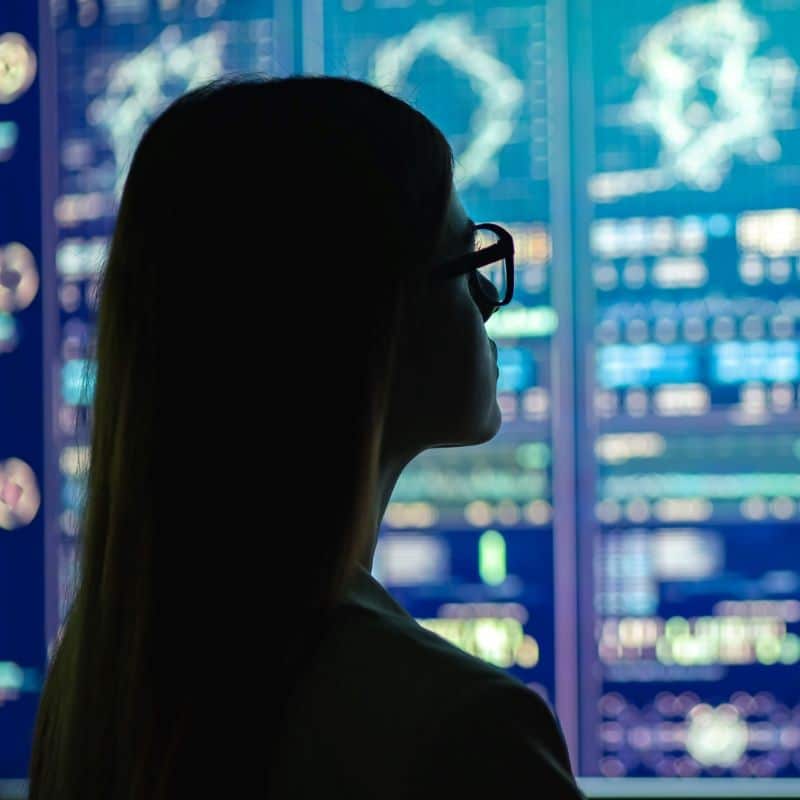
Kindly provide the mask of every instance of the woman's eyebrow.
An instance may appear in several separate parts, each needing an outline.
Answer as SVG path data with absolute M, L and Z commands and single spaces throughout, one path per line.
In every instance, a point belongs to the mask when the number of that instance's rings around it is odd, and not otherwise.
M 473 242 L 476 224 L 472 219 L 468 219 L 467 224 L 462 234 L 461 243 L 464 244 L 470 244 Z

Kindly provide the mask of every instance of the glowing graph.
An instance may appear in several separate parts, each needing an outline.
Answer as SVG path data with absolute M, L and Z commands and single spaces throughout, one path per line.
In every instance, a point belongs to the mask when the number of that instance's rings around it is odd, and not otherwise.
M 41 505 L 41 497 L 38 480 L 30 465 L 18 458 L 9 458 L 4 461 L 0 461 L 0 530 L 9 530 L 28 525 L 34 518 L 38 512 Z
M 175 97 L 219 75 L 223 70 L 222 55 L 226 36 L 221 28 L 182 42 L 181 28 L 169 25 L 153 42 L 138 53 L 116 63 L 111 69 L 104 94 L 92 101 L 86 110 L 89 122 L 107 133 L 114 153 L 117 169 L 115 193 L 118 200 L 121 195 L 127 170 L 135 147 L 150 121 Z
M 39 291 L 39 274 L 32 253 L 29 248 L 19 242 L 10 242 L 5 245 L 0 245 L 0 354 L 13 352 L 19 343 L 18 327 L 14 314 L 26 308 L 32 303 Z
M 376 49 L 371 66 L 369 81 L 391 92 L 401 92 L 402 82 L 413 64 L 423 52 L 431 51 L 468 76 L 472 87 L 482 99 L 471 120 L 473 131 L 469 145 L 458 157 L 455 166 L 454 181 L 458 187 L 464 188 L 474 181 L 496 183 L 499 173 L 495 155 L 509 141 L 524 94 L 524 86 L 511 70 L 488 49 L 486 41 L 471 30 L 469 18 L 458 16 L 438 16 L 415 25 L 407 34 L 387 39 Z
M 31 86 L 37 73 L 37 59 L 34 51 L 24 36 L 13 32 L 8 32 L 0 35 L 0 104 L 7 104 L 13 102 Z
M 656 167 L 596 174 L 590 184 L 590 193 L 598 200 L 664 190 L 681 183 L 692 189 L 710 192 L 719 189 L 729 172 L 735 157 L 753 163 L 777 161 L 783 152 L 775 131 L 792 127 L 792 98 L 798 75 L 797 65 L 791 58 L 756 55 L 759 47 L 769 34 L 766 22 L 745 11 L 739 0 L 719 0 L 713 3 L 693 5 L 675 12 L 652 27 L 641 42 L 628 68 L 641 82 L 623 116 L 623 122 L 636 129 L 653 131 L 660 141 L 660 154 Z

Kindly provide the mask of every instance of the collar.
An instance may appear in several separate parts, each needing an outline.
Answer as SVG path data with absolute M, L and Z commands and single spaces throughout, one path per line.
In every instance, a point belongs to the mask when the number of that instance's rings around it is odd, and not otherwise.
M 349 587 L 342 602 L 348 605 L 355 605 L 372 610 L 380 614 L 387 614 L 400 617 L 407 620 L 413 619 L 409 613 L 395 601 L 385 588 L 377 581 L 363 565 L 358 564 L 355 572 L 350 582 Z

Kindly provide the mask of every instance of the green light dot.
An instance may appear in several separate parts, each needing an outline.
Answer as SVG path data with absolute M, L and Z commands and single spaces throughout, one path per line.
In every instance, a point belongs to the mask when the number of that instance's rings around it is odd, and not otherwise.
M 774 636 L 759 638 L 755 644 L 755 652 L 758 662 L 764 665 L 773 665 L 779 660 L 782 650 L 782 642 Z
M 0 312 L 0 341 L 11 341 L 16 331 L 16 324 L 14 318 L 11 314 Z
M 687 635 L 690 633 L 690 626 L 688 620 L 682 617 L 671 617 L 665 624 L 665 638 L 672 639 Z
M 9 662 L 5 661 L 0 663 L 0 688 L 4 689 L 17 690 L 22 686 L 24 677 L 22 668 L 14 662 Z
M 782 664 L 791 665 L 800 662 L 800 637 L 792 633 L 788 633 L 784 639 L 782 645 L 779 659 Z
M 498 531 L 488 530 L 481 535 L 478 545 L 479 553 L 479 573 L 482 580 L 489 585 L 499 585 L 506 579 L 506 543 L 504 537 Z
M 531 469 L 544 469 L 550 464 L 550 449 L 547 444 L 534 442 L 522 445 L 516 449 L 516 458 L 519 465 L 524 468 Z

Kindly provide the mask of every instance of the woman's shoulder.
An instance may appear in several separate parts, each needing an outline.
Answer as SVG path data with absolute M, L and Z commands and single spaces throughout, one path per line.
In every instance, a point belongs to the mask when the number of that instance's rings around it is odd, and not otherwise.
M 542 698 L 522 684 L 512 681 L 488 681 L 475 685 L 473 692 L 441 718 L 408 770 L 406 784 L 399 796 L 405 798 L 424 796 L 481 797 L 510 795 L 527 786 L 532 797 L 554 800 L 582 800 L 583 796 L 575 781 L 565 742 L 555 717 Z
M 441 702 L 447 694 L 459 695 L 465 686 L 489 682 L 526 687 L 501 669 L 461 649 L 427 627 L 408 613 L 383 586 L 363 569 L 357 576 L 345 601 L 340 607 L 334 629 L 334 640 L 346 659 L 357 652 L 363 663 L 370 664 L 375 674 L 385 675 L 397 673 L 397 683 L 411 682 L 418 692 L 433 691 Z
M 507 739 L 508 748 L 524 748 L 519 758 L 526 759 L 529 746 L 557 765 L 555 769 L 569 782 L 569 765 L 556 720 L 543 699 L 522 683 L 498 668 L 467 653 L 426 628 L 397 606 L 383 605 L 378 597 L 376 603 L 346 603 L 339 609 L 293 702 L 286 748 L 295 775 L 305 772 L 302 764 L 316 761 L 326 764 L 330 774 L 345 774 L 348 780 L 367 787 L 384 783 L 386 775 L 396 775 L 398 796 L 419 797 L 421 789 L 405 795 L 403 786 L 418 781 L 436 781 L 440 762 L 446 772 L 459 767 L 461 750 L 468 761 L 478 759 L 481 750 Z M 351 764 L 356 753 L 358 767 Z
M 521 694 L 530 710 L 536 708 L 544 721 L 553 719 L 548 706 L 538 694 L 500 668 L 466 652 L 422 625 L 409 615 L 386 613 L 370 608 L 354 605 L 342 610 L 336 624 L 319 654 L 319 667 L 325 671 L 324 683 L 335 681 L 341 698 L 352 692 L 353 697 L 369 695 L 381 712 L 403 714 L 412 709 L 425 709 L 427 718 L 446 718 L 474 698 L 491 695 L 512 700 Z
M 482 795 L 470 793 L 478 784 L 490 794 L 506 781 L 509 791 L 536 779 L 551 793 L 540 795 L 555 798 L 577 798 L 581 796 L 575 784 L 565 743 L 556 718 L 546 701 L 536 692 L 501 669 L 467 653 L 411 619 L 354 609 L 347 618 L 350 664 L 355 681 L 350 714 L 401 752 L 413 742 L 407 761 L 408 794 L 398 796 L 418 796 L 424 785 L 428 790 L 442 780 L 440 796 L 455 796 L 447 788 L 457 770 L 460 782 L 455 784 L 470 797 Z M 358 701 L 359 688 L 363 690 L 366 703 Z

